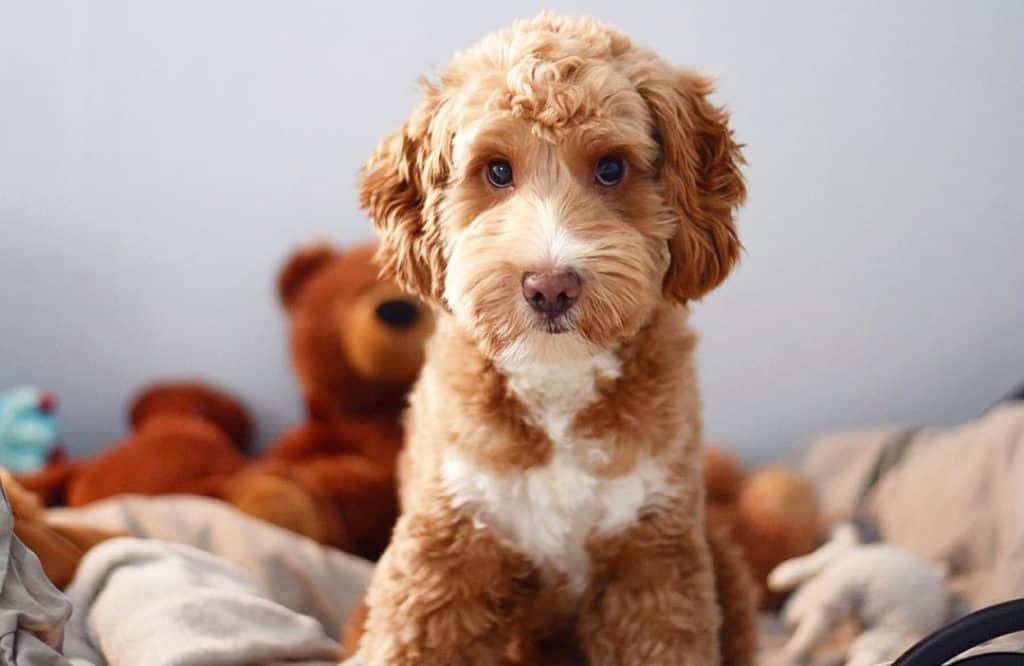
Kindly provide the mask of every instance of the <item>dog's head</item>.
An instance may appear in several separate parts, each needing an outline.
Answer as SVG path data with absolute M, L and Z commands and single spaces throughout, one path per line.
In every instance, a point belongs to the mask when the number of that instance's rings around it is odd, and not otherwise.
M 595 21 L 543 15 L 487 37 L 452 60 L 435 83 L 424 82 L 422 100 L 404 126 L 381 143 L 364 167 L 360 199 L 383 237 L 378 256 L 385 273 L 409 290 L 450 311 L 492 357 L 538 356 L 607 347 L 637 332 L 662 300 L 681 302 L 700 297 L 725 279 L 740 251 L 732 215 L 745 196 L 739 149 L 727 125 L 728 114 L 708 101 L 712 83 L 696 73 L 671 67 L 649 51 L 634 47 L 625 36 Z

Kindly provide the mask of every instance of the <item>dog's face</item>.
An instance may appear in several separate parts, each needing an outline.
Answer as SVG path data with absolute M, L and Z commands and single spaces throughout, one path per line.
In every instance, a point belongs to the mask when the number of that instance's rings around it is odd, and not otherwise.
M 745 193 L 738 165 L 742 158 L 726 124 L 727 114 L 705 100 L 711 85 L 698 75 L 669 67 L 649 51 L 633 48 L 626 37 L 596 22 L 543 16 L 489 37 L 454 59 L 435 85 L 425 84 L 423 101 L 402 129 L 382 142 L 365 167 L 360 199 L 383 236 L 379 255 L 385 272 L 406 288 L 449 310 L 490 356 L 501 359 L 560 357 L 609 347 L 637 332 L 661 301 L 698 298 L 725 278 L 739 252 L 732 215 Z

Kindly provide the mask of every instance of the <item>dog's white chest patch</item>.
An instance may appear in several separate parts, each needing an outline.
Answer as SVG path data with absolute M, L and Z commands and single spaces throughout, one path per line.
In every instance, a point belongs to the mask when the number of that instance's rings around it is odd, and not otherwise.
M 510 386 L 526 406 L 535 425 L 544 429 L 555 448 L 548 464 L 498 475 L 454 454 L 443 462 L 442 479 L 455 507 L 471 513 L 479 526 L 494 529 L 544 571 L 563 573 L 576 593 L 583 591 L 589 579 L 589 558 L 585 547 L 588 536 L 615 534 L 635 521 L 640 510 L 669 492 L 664 468 L 649 458 L 642 457 L 628 474 L 612 478 L 597 477 L 592 471 L 608 458 L 604 442 L 571 437 L 569 430 L 576 413 L 597 399 L 596 380 L 600 377 L 614 379 L 620 371 L 617 358 L 610 354 L 582 362 L 551 367 L 544 371 L 509 374 Z

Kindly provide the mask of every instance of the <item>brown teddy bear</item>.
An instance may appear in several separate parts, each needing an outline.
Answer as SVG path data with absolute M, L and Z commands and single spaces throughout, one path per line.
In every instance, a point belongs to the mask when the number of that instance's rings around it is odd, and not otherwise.
M 402 444 L 400 417 L 409 390 L 422 365 L 424 344 L 434 325 L 430 311 L 389 281 L 380 280 L 372 260 L 375 246 L 366 245 L 344 252 L 323 243 L 302 249 L 290 258 L 278 278 L 278 295 L 290 319 L 290 344 L 292 360 L 306 406 L 307 421 L 283 434 L 264 454 L 261 463 L 227 492 L 228 499 L 248 513 L 288 527 L 320 541 L 374 559 L 385 549 L 397 513 L 396 460 Z M 299 525 L 296 515 L 283 516 L 273 485 L 291 483 L 307 491 L 311 513 L 320 517 Z
M 707 514 L 709 523 L 729 531 L 740 546 L 759 589 L 763 607 L 772 607 L 779 601 L 779 596 L 767 590 L 767 578 L 775 566 L 788 559 L 810 553 L 818 543 L 821 527 L 816 496 L 810 483 L 785 466 L 774 465 L 759 469 L 748 477 L 737 459 L 719 447 L 704 445 L 704 473 L 707 496 Z
M 49 504 L 79 506 L 121 493 L 160 494 L 177 492 L 216 495 L 228 479 L 233 477 L 248 463 L 241 451 L 248 443 L 250 432 L 249 417 L 244 407 L 232 396 L 196 381 L 157 384 L 143 391 L 130 407 L 129 419 L 132 429 L 128 435 L 91 458 L 72 460 L 60 457 L 36 474 L 18 476 L 19 483 Z
M 286 263 L 278 279 L 278 294 L 289 316 L 292 359 L 306 407 L 308 421 L 284 433 L 260 458 L 252 461 L 243 455 L 251 429 L 245 408 L 231 396 L 197 382 L 166 382 L 149 387 L 137 398 L 130 410 L 131 434 L 90 459 L 55 461 L 38 474 L 19 478 L 20 483 L 49 502 L 77 506 L 122 493 L 156 494 L 193 493 L 224 499 L 246 512 L 324 543 L 373 559 L 382 552 L 397 514 L 395 460 L 401 446 L 400 414 L 408 391 L 422 364 L 424 342 L 434 326 L 430 312 L 389 282 L 379 280 L 372 259 L 374 246 L 364 246 L 345 252 L 321 243 L 298 251 Z

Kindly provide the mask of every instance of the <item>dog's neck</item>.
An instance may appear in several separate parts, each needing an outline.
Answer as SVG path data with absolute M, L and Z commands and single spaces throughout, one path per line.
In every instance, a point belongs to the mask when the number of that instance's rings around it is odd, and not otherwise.
M 601 388 L 610 386 L 622 376 L 622 361 L 617 347 L 553 361 L 522 362 L 510 367 L 497 367 L 503 373 L 510 391 L 524 407 L 528 421 L 542 429 L 556 448 L 565 449 L 575 440 L 569 432 L 576 416 L 601 398 Z
M 448 405 L 453 412 L 467 417 L 491 434 L 486 438 L 456 445 L 483 465 L 526 468 L 547 464 L 557 452 L 584 446 L 583 461 L 600 474 L 614 476 L 628 471 L 641 453 L 654 455 L 678 437 L 682 426 L 673 415 L 683 409 L 689 414 L 699 413 L 692 357 L 695 338 L 685 324 L 685 311 L 665 305 L 636 334 L 612 347 L 553 358 L 549 354 L 535 359 L 518 353 L 514 360 L 489 358 L 452 317 L 441 317 L 428 353 L 428 371 L 435 380 L 459 389 L 451 394 L 457 404 Z M 684 427 L 699 430 L 699 420 Z

